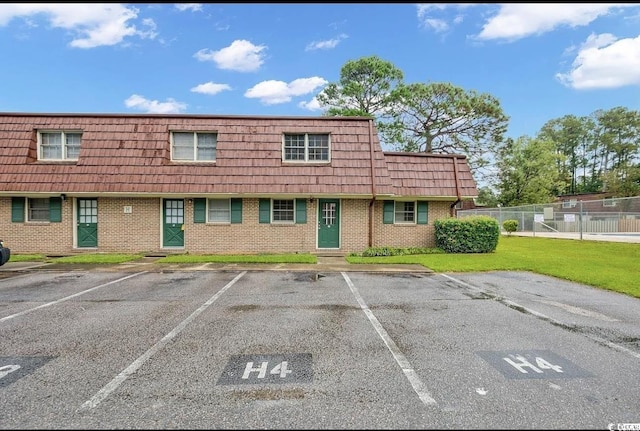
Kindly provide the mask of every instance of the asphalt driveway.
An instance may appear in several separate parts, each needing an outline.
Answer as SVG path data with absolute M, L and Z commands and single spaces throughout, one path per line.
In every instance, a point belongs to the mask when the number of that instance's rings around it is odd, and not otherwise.
M 190 269 L 183 268 L 107 270 L 50 267 L 5 271 L 0 282 L 0 427 L 4 429 L 46 428 L 247 429 L 405 429 L 489 429 L 494 428 L 599 429 L 640 422 L 640 300 L 531 273 L 442 274 L 404 271 L 385 272 L 337 271 L 317 265 L 314 270 Z

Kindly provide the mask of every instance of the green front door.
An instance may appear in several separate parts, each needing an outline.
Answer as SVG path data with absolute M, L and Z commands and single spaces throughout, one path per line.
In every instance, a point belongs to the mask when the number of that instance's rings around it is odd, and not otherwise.
M 318 230 L 318 248 L 340 248 L 340 221 L 339 200 L 335 199 L 319 199 L 318 214 L 318 221 L 319 225 Z
M 77 243 L 78 247 L 88 247 L 93 248 L 97 247 L 97 225 L 98 217 L 97 199 L 93 198 L 89 199 L 82 198 L 78 198 L 77 203 Z
M 184 247 L 184 200 L 180 199 L 165 199 L 163 209 L 163 247 Z

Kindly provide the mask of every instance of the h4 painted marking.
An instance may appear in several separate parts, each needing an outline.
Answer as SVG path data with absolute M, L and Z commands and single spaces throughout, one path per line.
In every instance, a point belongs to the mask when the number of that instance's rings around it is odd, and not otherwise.
M 562 367 L 558 365 L 554 365 L 544 359 L 540 357 L 535 357 L 535 361 L 536 365 L 534 365 L 530 362 L 522 355 L 508 355 L 511 357 L 505 357 L 502 359 L 511 365 L 516 368 L 519 372 L 527 374 L 528 372 L 526 368 L 532 371 L 540 374 L 544 372 L 543 370 L 552 370 L 558 373 L 563 373 Z
M 260 366 L 254 368 L 254 362 L 251 361 L 246 364 L 242 379 L 249 379 L 252 372 L 258 372 L 257 378 L 261 379 L 265 378 L 268 368 L 269 361 L 262 361 Z M 286 378 L 288 374 L 289 374 L 293 371 L 288 369 L 288 361 L 282 361 L 269 370 L 269 374 L 275 375 L 279 375 L 280 378 Z

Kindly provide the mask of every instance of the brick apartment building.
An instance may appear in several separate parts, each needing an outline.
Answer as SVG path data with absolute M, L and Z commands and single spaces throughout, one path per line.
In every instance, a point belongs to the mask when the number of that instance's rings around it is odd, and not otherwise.
M 78 252 L 203 253 L 268 253 L 272 252 L 341 253 L 359 252 L 371 246 L 410 247 L 431 247 L 435 245 L 433 220 L 452 216 L 456 202 L 477 196 L 477 189 L 464 155 L 434 155 L 383 151 L 372 119 L 357 117 L 270 117 L 262 116 L 0 113 L 0 236 L 15 253 L 69 254 Z

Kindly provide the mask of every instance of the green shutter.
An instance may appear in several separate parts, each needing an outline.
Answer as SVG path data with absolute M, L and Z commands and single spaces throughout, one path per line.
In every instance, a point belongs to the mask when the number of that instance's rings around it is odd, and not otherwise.
M 25 212 L 25 197 L 12 197 L 12 201 L 11 222 L 24 222 Z
M 61 204 L 62 206 L 62 201 L 60 197 L 51 197 L 49 200 L 49 209 L 50 213 L 49 220 L 51 222 L 62 222 L 62 211 Z
M 426 201 L 418 201 L 417 206 L 417 224 L 427 224 L 428 222 L 428 202 Z
M 392 201 L 386 200 L 388 201 L 384 201 L 383 214 L 383 223 L 386 224 L 393 224 L 394 220 L 394 215 L 395 205 L 394 201 Z
M 231 223 L 242 223 L 242 199 L 240 198 L 232 198 L 231 201 Z
M 296 199 L 295 202 L 296 213 L 295 220 L 296 224 L 305 224 L 307 221 L 307 210 L 306 199 Z
M 271 219 L 270 212 L 271 208 L 271 204 L 270 199 L 259 199 L 259 223 L 270 223 Z
M 195 223 L 206 223 L 206 198 L 197 198 L 193 200 L 194 204 L 193 221 Z

